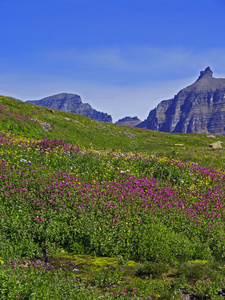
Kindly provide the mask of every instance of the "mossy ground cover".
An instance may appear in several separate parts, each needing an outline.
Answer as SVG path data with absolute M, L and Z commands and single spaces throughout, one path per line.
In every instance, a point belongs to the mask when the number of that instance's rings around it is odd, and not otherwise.
M 224 157 L 223 150 L 213 151 L 207 146 L 211 141 L 203 135 L 188 135 L 160 133 L 99 123 L 84 117 L 55 111 L 54 113 L 45 108 L 36 107 L 3 96 L 0 103 L 2 111 L 0 127 L 8 131 L 1 131 L 0 139 L 0 299 L 183 299 L 185 295 L 194 299 L 218 299 L 223 297 L 225 282 L 225 235 L 224 226 L 225 206 L 224 201 L 225 193 L 223 165 Z M 49 132 L 45 132 L 39 123 L 50 119 L 51 114 L 58 120 Z M 21 120 L 22 127 L 12 127 Z M 91 132 L 94 126 L 102 127 Z M 184 144 L 178 148 L 174 144 Z

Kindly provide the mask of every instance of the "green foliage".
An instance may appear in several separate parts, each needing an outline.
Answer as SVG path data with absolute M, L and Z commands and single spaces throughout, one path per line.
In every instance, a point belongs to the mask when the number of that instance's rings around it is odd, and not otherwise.
M 163 274 L 167 273 L 170 269 L 171 268 L 167 263 L 159 262 L 149 262 L 145 264 L 141 264 L 137 269 L 136 274 L 138 276 L 152 276 L 152 278 L 158 278 L 162 277 Z
M 225 286 L 224 278 L 225 242 L 224 223 L 225 175 L 221 170 L 225 161 L 223 150 L 213 151 L 207 146 L 210 142 L 204 135 L 186 134 L 170 134 L 100 123 L 82 116 L 50 110 L 2 96 L 0 100 L 0 130 L 4 131 L 0 135 L 0 299 L 60 299 L 64 297 L 71 299 L 182 299 L 183 294 L 195 295 L 203 299 L 216 299 L 219 291 Z M 60 250 L 75 254 L 77 258 L 59 256 Z M 42 122 L 51 124 L 51 131 L 43 131 Z M 218 169 L 205 168 L 199 164 L 214 166 Z M 95 261 L 87 258 L 87 254 L 95 255 Z M 219 137 L 220 141 L 225 141 L 225 137 Z M 174 144 L 185 144 L 178 147 Z
M 91 281 L 92 283 L 101 288 L 103 288 L 117 284 L 122 280 L 122 271 L 116 268 L 117 269 L 113 270 L 109 268 L 108 269 L 102 268 L 102 269 L 92 276 Z
M 86 284 L 77 281 L 76 277 L 71 273 L 69 275 L 60 271 L 56 273 L 48 273 L 43 271 L 41 267 L 34 267 L 31 265 L 26 266 L 19 269 L 8 267 L 7 269 L 0 269 L 0 299 L 33 299 L 42 300 L 61 299 L 65 298 L 72 299 L 113 299 L 107 292 L 104 296 L 96 289 Z
M 202 264 L 199 260 L 199 262 L 188 262 L 180 265 L 178 269 L 179 271 L 179 273 L 183 274 L 186 278 L 191 279 L 197 280 L 202 279 L 205 277 L 209 276 L 210 274 L 211 269 L 209 264 L 207 262 L 205 263 L 203 262 Z

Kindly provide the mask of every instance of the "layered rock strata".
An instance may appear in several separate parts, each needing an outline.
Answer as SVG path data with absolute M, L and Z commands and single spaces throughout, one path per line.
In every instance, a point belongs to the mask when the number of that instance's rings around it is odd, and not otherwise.
M 151 110 L 147 119 L 135 127 L 146 128 L 159 131 L 167 132 L 211 134 L 224 135 L 225 133 L 225 78 L 214 78 L 213 73 L 208 66 L 205 71 L 201 71 L 199 78 L 191 85 L 183 89 L 172 99 L 162 101 L 155 109 Z

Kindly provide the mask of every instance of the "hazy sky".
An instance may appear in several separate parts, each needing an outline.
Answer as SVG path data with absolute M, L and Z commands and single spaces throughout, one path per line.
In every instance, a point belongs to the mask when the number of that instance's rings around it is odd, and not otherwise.
M 114 121 L 125 116 L 137 116 L 142 120 L 146 118 L 149 112 L 162 100 L 171 98 L 182 88 L 193 83 L 198 77 L 201 71 L 210 65 L 215 77 L 225 77 L 225 0 L 118 0 L 0 0 L 0 94 L 11 96 L 23 100 L 31 100 L 38 99 L 62 92 L 79 94 L 84 102 L 89 102 L 95 109 L 106 112 L 112 115 Z

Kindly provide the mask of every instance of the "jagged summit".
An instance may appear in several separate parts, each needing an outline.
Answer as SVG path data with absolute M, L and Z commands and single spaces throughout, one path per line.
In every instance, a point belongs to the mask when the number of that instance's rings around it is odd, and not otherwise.
M 136 126 L 138 127 L 167 132 L 194 133 L 225 135 L 225 78 L 214 78 L 212 70 L 208 66 L 205 71 L 201 71 L 198 80 L 194 82 L 194 83 L 179 91 L 177 95 L 172 99 L 161 101 L 155 109 L 151 110 L 146 120 Z
M 186 93 L 195 92 L 199 93 L 199 92 L 215 91 L 219 90 L 224 89 L 225 83 L 225 79 L 223 78 L 217 78 L 213 77 L 213 73 L 209 66 L 205 70 L 200 72 L 200 75 L 198 79 L 191 85 L 181 90 L 178 94 L 182 94 Z
M 205 70 L 200 72 L 200 76 L 199 76 L 198 80 L 202 79 L 204 77 L 212 77 L 213 73 L 211 69 L 209 68 L 211 67 L 207 67 Z

